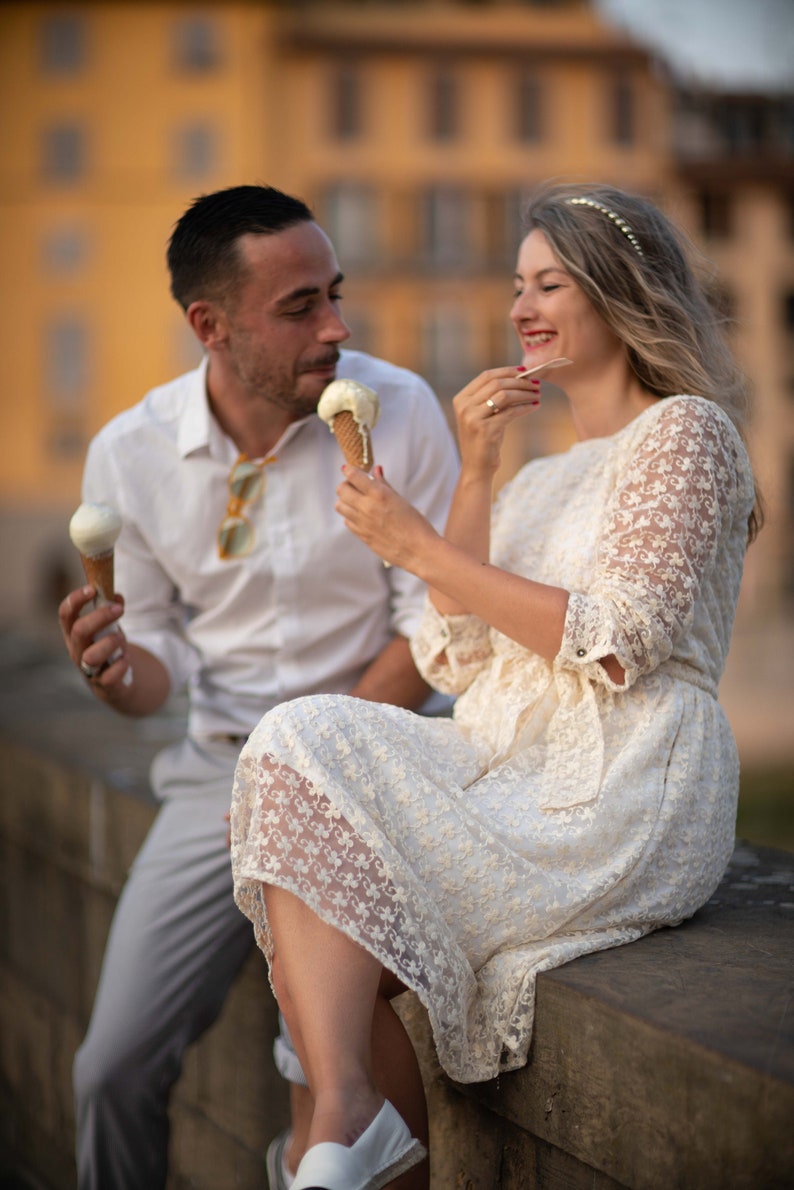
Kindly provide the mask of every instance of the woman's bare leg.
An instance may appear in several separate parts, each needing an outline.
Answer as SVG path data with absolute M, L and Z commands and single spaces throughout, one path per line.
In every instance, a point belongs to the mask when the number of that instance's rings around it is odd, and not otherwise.
M 379 1110 L 386 1095 L 419 1139 L 426 1140 L 426 1113 L 421 1079 L 411 1043 L 385 996 L 380 994 L 382 980 L 387 991 L 390 980 L 377 960 L 338 929 L 325 923 L 295 895 L 275 886 L 264 886 L 265 903 L 275 951 L 273 975 L 277 995 L 316 1105 L 309 1134 L 310 1146 L 328 1140 L 350 1146 L 363 1133 Z M 402 1190 L 422 1190 L 427 1184 L 427 1161 L 394 1183 Z M 373 1062 L 373 1043 L 378 1057 Z
M 309 1087 L 289 1082 L 290 1100 L 290 1139 L 286 1154 L 287 1165 L 290 1172 L 294 1174 L 308 1146 L 308 1139 L 314 1107 L 313 1099 Z
M 427 1106 L 421 1074 L 413 1046 L 400 1019 L 385 995 L 381 993 L 377 998 L 373 1028 L 373 1053 L 376 1085 L 397 1109 L 413 1135 L 429 1148 Z M 389 1185 L 392 1190 L 426 1190 L 429 1185 L 429 1161 L 425 1160 Z

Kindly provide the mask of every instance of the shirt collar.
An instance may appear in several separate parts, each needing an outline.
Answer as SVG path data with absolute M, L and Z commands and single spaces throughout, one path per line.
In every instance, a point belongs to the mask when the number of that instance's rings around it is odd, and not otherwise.
M 211 457 L 236 458 L 238 453 L 232 442 L 223 432 L 211 413 L 207 392 L 208 355 L 205 355 L 200 364 L 195 370 L 185 376 L 186 396 L 178 431 L 178 449 L 182 458 L 203 450 L 208 452 Z M 309 415 L 289 424 L 272 451 L 276 453 L 287 445 L 307 423 L 316 418 L 316 414 Z
M 214 437 L 206 385 L 208 358 L 205 354 L 199 366 L 184 377 L 185 391 L 185 399 L 182 416 L 179 423 L 177 441 L 178 450 L 182 458 L 202 449 L 210 449 L 211 441 Z

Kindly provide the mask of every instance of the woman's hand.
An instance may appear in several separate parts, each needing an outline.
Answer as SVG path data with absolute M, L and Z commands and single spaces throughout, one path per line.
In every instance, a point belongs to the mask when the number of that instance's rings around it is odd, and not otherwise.
M 484 371 L 458 393 L 453 402 L 458 428 L 458 436 L 463 471 L 473 475 L 492 476 L 499 466 L 502 442 L 507 427 L 539 405 L 540 381 L 535 377 L 523 375 L 524 366 L 508 366 Z
M 406 500 L 395 492 L 384 479 L 382 468 L 375 466 L 372 475 L 349 464 L 342 467 L 346 478 L 337 490 L 336 510 L 342 515 L 347 527 L 385 562 L 420 575 L 421 561 L 439 540 L 439 536 L 429 521 Z

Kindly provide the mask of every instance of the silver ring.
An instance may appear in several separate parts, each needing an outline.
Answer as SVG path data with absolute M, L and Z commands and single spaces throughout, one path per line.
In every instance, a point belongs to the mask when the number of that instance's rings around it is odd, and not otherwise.
M 488 408 L 490 409 L 492 414 L 496 414 L 500 411 L 499 408 L 494 401 L 490 398 L 488 398 L 485 403 Z
M 90 665 L 81 660 L 80 665 L 80 670 L 87 679 L 91 680 L 99 674 L 101 667 L 93 666 Z

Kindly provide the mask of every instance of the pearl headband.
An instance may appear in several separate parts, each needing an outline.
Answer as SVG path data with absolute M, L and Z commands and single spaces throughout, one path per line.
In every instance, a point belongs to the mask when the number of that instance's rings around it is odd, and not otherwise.
M 638 254 L 643 257 L 643 251 L 637 238 L 628 223 L 614 211 L 603 204 L 593 199 L 584 197 L 574 197 L 565 201 L 570 205 L 586 206 L 601 212 L 609 218 L 627 239 Z

